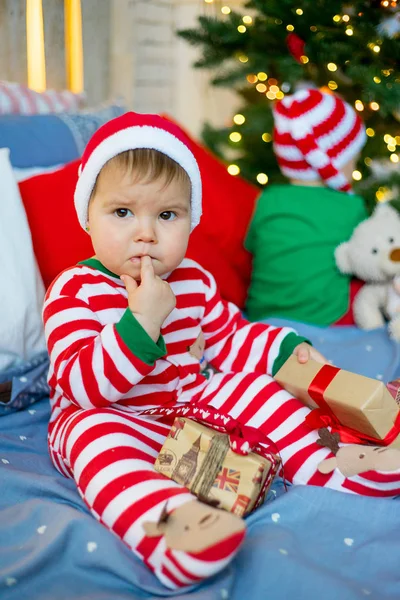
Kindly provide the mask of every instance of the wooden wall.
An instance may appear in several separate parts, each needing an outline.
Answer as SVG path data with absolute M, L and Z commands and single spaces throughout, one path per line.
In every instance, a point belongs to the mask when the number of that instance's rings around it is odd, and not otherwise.
M 193 133 L 198 135 L 205 120 L 217 125 L 223 125 L 231 115 L 237 104 L 237 96 L 226 90 L 213 88 L 209 84 L 211 73 L 192 69 L 192 64 L 197 56 L 198 51 L 176 36 L 176 29 L 194 26 L 199 14 L 212 14 L 219 11 L 223 0 L 208 5 L 202 0 L 81 0 L 82 14 L 84 58 L 84 80 L 89 106 L 94 106 L 121 96 L 128 107 L 139 112 L 167 112 L 184 124 Z M 27 83 L 26 55 L 26 0 L 0 0 L 0 79 Z M 43 0 L 47 88 L 62 89 L 66 88 L 64 44 L 64 0 Z M 229 0 L 229 5 L 237 7 L 245 0 Z
M 176 78 L 175 67 L 174 2 L 170 0 L 115 0 L 112 4 L 111 47 L 111 89 L 113 95 L 122 95 L 131 107 L 140 112 L 171 112 L 173 108 Z
M 84 73 L 85 89 L 87 93 L 89 104 L 93 106 L 110 99 L 109 73 L 110 59 L 110 22 L 111 0 L 81 0 L 82 12 L 83 38 L 84 64 Z
M 26 82 L 26 43 L 25 0 L 0 0 L 0 79 L 4 79 L 13 81 Z
M 82 0 L 82 10 L 85 87 L 90 105 L 94 105 L 107 100 L 109 96 L 110 14 L 111 0 Z M 26 54 L 26 0 L 0 0 L 0 79 L 5 80 L 26 83 L 27 79 Z M 64 0 L 43 0 L 46 70 L 47 87 L 55 89 L 66 89 L 64 42 Z
M 207 4 L 202 0 L 114 0 L 111 4 L 110 65 L 110 95 L 124 97 L 129 107 L 140 112 L 165 112 L 171 114 L 195 135 L 199 134 L 206 120 L 216 125 L 224 125 L 238 105 L 238 99 L 230 90 L 212 88 L 209 83 L 211 76 L 209 72 L 192 69 L 192 63 L 197 59 L 198 51 L 176 36 L 176 30 L 196 26 L 199 14 L 218 15 L 223 1 L 219 0 L 212 4 Z M 240 7 L 244 0 L 228 0 L 231 6 Z

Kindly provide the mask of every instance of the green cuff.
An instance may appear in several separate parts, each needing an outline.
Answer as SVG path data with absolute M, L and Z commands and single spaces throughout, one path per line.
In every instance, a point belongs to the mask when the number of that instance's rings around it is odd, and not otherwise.
M 293 353 L 294 349 L 300 344 L 304 342 L 309 343 L 307 344 L 312 345 L 310 341 L 303 337 L 291 331 L 284 339 L 281 344 L 279 353 L 273 364 L 272 373 L 273 377 L 276 374 L 286 361 Z
M 148 365 L 153 365 L 157 359 L 161 358 L 167 354 L 166 346 L 163 338 L 161 334 L 156 344 L 145 330 L 139 323 L 128 307 L 119 322 L 115 324 L 115 328 L 122 339 L 135 356 Z

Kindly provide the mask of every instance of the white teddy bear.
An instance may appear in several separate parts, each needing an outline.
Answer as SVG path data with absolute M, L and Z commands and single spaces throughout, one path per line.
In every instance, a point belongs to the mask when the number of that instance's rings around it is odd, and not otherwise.
M 362 222 L 356 227 L 350 240 L 338 246 L 335 251 L 335 257 L 338 268 L 342 273 L 351 274 L 366 282 L 356 297 L 354 303 L 354 318 L 356 323 L 360 328 L 368 330 L 383 327 L 385 323 L 385 317 L 389 322 L 389 333 L 393 339 L 400 341 L 400 216 L 396 209 L 389 204 L 382 204 L 377 206 L 371 217 Z

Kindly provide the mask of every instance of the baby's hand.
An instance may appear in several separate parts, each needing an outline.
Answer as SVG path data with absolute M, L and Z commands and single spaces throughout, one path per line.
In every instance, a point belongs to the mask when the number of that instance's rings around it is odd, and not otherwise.
M 134 278 L 129 275 L 121 275 L 121 278 L 124 283 L 128 293 L 128 304 L 132 313 L 152 339 L 156 342 L 159 337 L 162 324 L 176 306 L 176 298 L 169 284 L 154 273 L 152 261 L 148 255 L 141 258 L 141 281 L 139 285 Z
M 303 342 L 294 349 L 293 354 L 297 356 L 299 363 L 306 363 L 310 358 L 320 363 L 324 364 L 328 364 L 329 361 L 320 353 L 315 349 L 307 343 Z

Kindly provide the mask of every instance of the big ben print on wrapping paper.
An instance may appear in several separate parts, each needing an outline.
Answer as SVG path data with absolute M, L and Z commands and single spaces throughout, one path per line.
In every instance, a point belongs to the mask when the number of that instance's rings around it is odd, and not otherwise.
M 201 436 L 199 436 L 186 453 L 182 455 L 176 465 L 171 477 L 177 482 L 187 487 L 192 480 L 196 472 L 198 463 L 198 458 L 200 447 Z M 176 440 L 178 438 L 171 438 Z
M 262 456 L 252 452 L 246 455 L 237 454 L 230 449 L 229 436 L 207 427 L 195 421 L 180 417 L 179 436 L 176 435 L 176 425 L 177 417 L 155 463 L 155 470 L 185 486 L 201 499 L 243 517 L 249 513 L 262 503 L 269 488 L 281 464 L 280 458 L 271 452 L 267 452 Z

